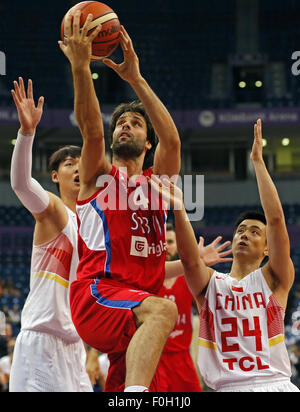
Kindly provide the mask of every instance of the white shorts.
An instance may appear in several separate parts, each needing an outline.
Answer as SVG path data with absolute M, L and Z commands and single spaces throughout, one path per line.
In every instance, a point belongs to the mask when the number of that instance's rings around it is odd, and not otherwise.
M 85 367 L 86 357 L 86 353 L 82 341 L 70 344 L 57 337 L 44 333 L 27 330 L 22 330 L 17 338 L 14 350 L 12 366 L 10 375 L 9 392 L 93 392 L 92 386 Z
M 249 385 L 242 386 L 236 387 L 238 386 L 227 386 L 219 389 L 218 392 L 300 392 L 300 390 L 288 379 L 281 379 L 277 380 L 252 384 L 249 381 Z

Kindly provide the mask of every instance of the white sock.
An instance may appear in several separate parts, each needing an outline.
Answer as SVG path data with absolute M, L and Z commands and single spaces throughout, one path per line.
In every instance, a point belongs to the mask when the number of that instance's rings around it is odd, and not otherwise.
M 124 392 L 149 392 L 149 389 L 147 387 L 143 386 L 129 386 L 124 389 Z

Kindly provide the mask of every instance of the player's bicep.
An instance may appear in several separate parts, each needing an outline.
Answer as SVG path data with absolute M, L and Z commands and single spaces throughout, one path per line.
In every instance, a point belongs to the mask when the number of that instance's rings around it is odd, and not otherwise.
M 35 218 L 36 222 L 34 233 L 34 245 L 40 245 L 46 243 L 52 240 L 58 236 L 67 224 L 69 218 L 68 213 L 64 204 L 60 198 L 54 194 L 48 191 L 50 201 L 48 206 L 46 210 L 41 213 L 33 214 Z
M 187 284 L 193 296 L 197 302 L 201 300 L 203 293 L 207 286 L 210 280 L 214 270 L 205 266 L 201 264 L 202 265 L 197 265 L 189 267 L 185 265 L 185 270 L 184 272 Z
M 173 175 L 178 175 L 181 167 L 180 146 L 179 144 L 169 145 L 163 145 L 160 141 L 155 149 L 153 168 L 153 173 L 160 176 L 162 175 L 166 175 L 170 177 L 175 176 Z
M 82 184 L 86 184 L 90 183 L 93 178 L 97 175 L 102 174 L 109 173 L 111 167 L 110 163 L 107 159 L 105 153 L 105 144 L 104 139 L 94 138 L 96 139 L 91 139 L 85 140 L 82 148 L 81 157 L 79 163 L 79 171 L 80 181 Z
M 51 192 L 45 191 L 47 194 L 49 198 L 49 202 L 47 208 L 43 211 L 39 213 L 32 213 L 36 221 L 42 222 L 46 220 L 47 219 L 51 219 L 56 223 L 60 224 L 63 218 L 63 224 L 66 224 L 65 221 L 66 220 L 68 215 L 67 214 L 64 205 L 62 201 L 58 196 Z
M 275 277 L 282 287 L 283 287 L 287 290 L 289 290 L 293 283 L 294 279 L 294 267 L 290 257 L 290 245 L 289 236 L 284 222 L 280 222 L 274 225 L 270 224 L 267 225 L 267 237 L 268 261 L 267 268 L 271 276 Z

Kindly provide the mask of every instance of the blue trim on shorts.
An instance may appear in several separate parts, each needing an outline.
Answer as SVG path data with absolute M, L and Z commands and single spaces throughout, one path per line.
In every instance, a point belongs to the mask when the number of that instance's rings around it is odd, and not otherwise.
M 101 219 L 103 223 L 103 225 L 105 240 L 106 257 L 105 266 L 105 276 L 108 278 L 112 277 L 111 276 L 111 267 L 110 269 L 111 261 L 111 246 L 109 230 L 107 220 L 104 212 L 100 207 L 95 198 L 90 203 L 97 213 Z
M 98 304 L 112 308 L 129 309 L 131 309 L 137 306 L 141 303 L 141 301 L 123 300 L 110 300 L 102 297 L 99 292 L 97 288 L 98 282 L 99 284 L 99 279 L 95 279 L 95 283 L 90 286 L 91 290 L 92 296 L 96 298 Z

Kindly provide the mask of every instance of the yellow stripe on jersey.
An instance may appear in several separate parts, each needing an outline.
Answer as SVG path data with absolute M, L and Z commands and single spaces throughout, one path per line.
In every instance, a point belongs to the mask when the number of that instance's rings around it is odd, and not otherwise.
M 284 335 L 279 335 L 275 337 L 276 338 L 269 339 L 269 346 L 271 347 L 276 345 L 282 342 L 284 342 Z
M 216 350 L 217 348 L 216 343 L 213 343 L 215 342 L 204 340 L 206 339 L 199 338 L 198 341 L 199 346 L 200 346 L 211 349 Z
M 44 278 L 58 282 L 60 284 L 66 288 L 70 287 L 69 286 L 69 282 L 59 276 L 59 275 L 48 272 L 42 271 L 36 273 L 32 273 L 32 276 L 37 277 Z

